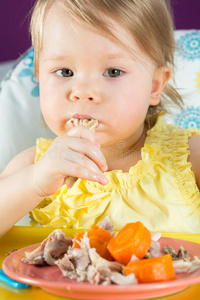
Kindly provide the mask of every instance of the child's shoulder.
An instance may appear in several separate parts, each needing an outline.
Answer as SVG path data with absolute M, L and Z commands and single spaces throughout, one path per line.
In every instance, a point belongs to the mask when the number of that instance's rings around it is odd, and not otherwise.
M 197 184 L 200 190 L 200 135 L 192 135 L 189 140 L 188 145 L 189 143 L 189 149 L 190 153 L 188 159 L 189 162 L 191 162 L 191 168 L 195 176 Z
M 36 153 L 36 147 L 34 146 L 32 147 L 27 149 L 23 151 L 14 157 L 8 164 L 4 170 L 0 175 L 0 177 L 3 177 L 11 175 L 34 163 L 34 161 Z

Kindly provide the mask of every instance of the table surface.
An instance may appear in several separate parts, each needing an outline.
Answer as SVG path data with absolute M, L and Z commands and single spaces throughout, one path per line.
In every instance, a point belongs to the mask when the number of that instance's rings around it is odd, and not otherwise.
M 19 249 L 28 245 L 34 244 L 40 242 L 46 238 L 54 229 L 46 228 L 39 228 L 20 226 L 15 226 L 2 238 L 0 240 L 0 261 L 1 265 L 10 250 Z M 37 287 L 31 287 L 27 289 L 21 290 L 15 289 L 8 286 L 0 282 L 0 299 L 3 300 L 33 300 L 37 299 L 48 300 L 57 300 L 66 299 L 71 300 L 71 298 L 65 298 L 58 296 L 53 295 L 48 293 Z M 195 300 L 199 299 L 200 291 L 200 283 L 195 285 L 191 286 L 180 292 L 172 295 L 158 298 L 155 299 L 159 300 Z M 179 234 L 169 233 L 162 236 L 164 236 L 186 240 L 198 243 L 200 243 L 200 234 Z M 64 230 L 67 236 L 72 236 L 77 231 L 70 229 Z

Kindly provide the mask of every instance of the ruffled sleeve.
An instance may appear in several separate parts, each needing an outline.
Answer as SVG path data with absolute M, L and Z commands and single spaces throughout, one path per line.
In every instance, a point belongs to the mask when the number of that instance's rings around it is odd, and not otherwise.
M 168 167 L 168 172 L 170 172 L 173 177 L 182 196 L 186 204 L 192 207 L 193 212 L 200 220 L 200 193 L 198 188 L 196 182 L 194 174 L 191 170 L 191 164 L 188 160 L 189 153 L 188 139 L 193 135 L 200 135 L 200 131 L 196 128 L 183 129 L 183 128 L 177 126 L 166 124 L 162 121 L 166 113 L 161 112 L 159 116 L 156 124 L 150 131 L 146 140 L 146 148 L 145 155 L 150 155 L 153 160 L 159 162 Z
M 35 162 L 37 162 L 43 155 L 46 151 L 53 141 L 53 139 L 39 138 L 36 141 L 36 151 Z
M 97 218 L 104 213 L 111 200 L 111 194 L 109 191 L 105 191 L 99 188 L 98 185 L 86 180 L 78 179 L 72 188 L 68 190 L 66 185 L 59 189 L 56 194 L 45 198 L 31 213 L 32 219 L 44 226 L 56 227 L 75 228 L 87 228 L 89 229 L 91 225 L 95 223 Z

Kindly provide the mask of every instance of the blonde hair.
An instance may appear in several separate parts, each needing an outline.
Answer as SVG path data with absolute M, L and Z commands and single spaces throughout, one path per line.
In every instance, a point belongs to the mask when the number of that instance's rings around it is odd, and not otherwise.
M 159 67 L 169 65 L 173 71 L 174 65 L 174 53 L 175 49 L 174 30 L 170 6 L 168 0 L 55 0 L 37 0 L 33 12 L 31 22 L 31 30 L 32 42 L 35 52 L 35 71 L 37 72 L 39 64 L 39 54 L 42 48 L 42 41 L 43 29 L 46 15 L 51 7 L 55 4 L 59 4 L 64 8 L 80 22 L 88 26 L 92 30 L 100 31 L 102 35 L 104 35 L 116 42 L 121 43 L 114 35 L 108 25 L 106 20 L 103 16 L 108 16 L 126 28 L 132 35 L 143 53 L 145 54 Z M 156 106 L 150 106 L 146 118 L 146 122 L 150 128 L 154 125 L 158 112 L 162 110 L 166 110 L 167 104 L 173 104 L 181 106 L 182 100 L 179 94 L 171 84 L 167 83 L 162 93 L 160 103 Z

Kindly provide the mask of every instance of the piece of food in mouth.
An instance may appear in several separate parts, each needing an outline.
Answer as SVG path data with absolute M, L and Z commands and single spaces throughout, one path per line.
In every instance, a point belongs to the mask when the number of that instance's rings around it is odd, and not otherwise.
M 95 130 L 98 125 L 98 120 L 94 119 L 82 119 L 76 118 L 72 118 L 67 122 L 73 124 L 73 126 L 77 127 L 78 126 L 83 126 L 89 129 L 94 132 L 95 132 Z
M 163 281 L 174 280 L 176 276 L 175 275 L 174 267 L 173 266 L 172 259 L 170 254 L 168 254 L 163 256 L 146 259 L 142 259 L 137 261 L 132 262 L 129 264 L 123 267 L 123 272 L 127 275 L 134 273 L 139 283 L 148 283 L 159 282 Z
M 150 248 L 151 244 L 151 234 L 149 230 L 139 221 L 138 222 L 132 223 L 128 223 L 119 231 L 117 235 L 110 240 L 108 244 L 108 249 L 111 254 L 115 260 L 124 265 L 128 264 L 134 254 L 137 258 L 141 259 L 144 257 Z

